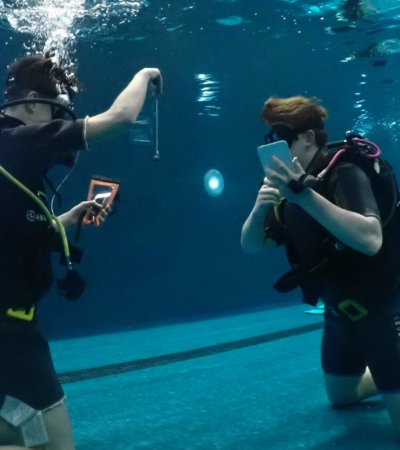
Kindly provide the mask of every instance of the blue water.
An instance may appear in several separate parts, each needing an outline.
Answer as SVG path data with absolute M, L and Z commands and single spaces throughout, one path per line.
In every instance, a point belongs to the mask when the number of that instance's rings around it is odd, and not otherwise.
M 342 2 L 213 0 L 124 2 L 68 1 L 64 16 L 72 19 L 56 22 L 66 38 L 51 35 L 54 42 L 65 50 L 65 57 L 73 64 L 84 89 L 76 104 L 77 115 L 94 114 L 106 109 L 137 70 L 145 66 L 158 66 L 162 71 L 166 88 L 159 104 L 160 127 L 159 141 L 161 160 L 155 164 L 152 159 L 154 148 L 135 142 L 135 134 L 127 135 L 94 147 L 91 153 L 81 155 L 78 165 L 63 190 L 63 207 L 67 208 L 85 197 L 90 176 L 98 174 L 121 179 L 121 202 L 115 215 L 100 230 L 84 229 L 80 243 L 86 252 L 80 268 L 87 281 L 87 292 L 78 304 L 69 304 L 52 291 L 42 304 L 42 327 L 53 338 L 145 327 L 151 324 L 181 321 L 249 310 L 298 301 L 300 295 L 277 296 L 270 285 L 287 269 L 281 250 L 257 255 L 243 255 L 239 243 L 241 226 L 253 203 L 262 174 L 255 149 L 262 142 L 265 129 L 259 117 L 265 99 L 271 95 L 285 96 L 299 94 L 319 97 L 330 112 L 328 127 L 332 140 L 340 139 L 346 130 L 356 128 L 378 143 L 397 171 L 400 167 L 397 149 L 400 140 L 399 111 L 400 7 L 397 0 L 373 0 L 374 8 L 367 8 L 364 17 L 354 20 L 343 20 Z M 25 17 L 39 3 L 10 1 L 1 3 L 0 70 L 11 60 L 26 53 L 43 49 L 50 34 L 51 18 L 43 22 L 39 31 Z M 224 192 L 218 196 L 209 196 L 204 188 L 203 177 L 209 169 L 217 169 L 224 178 Z M 56 183 L 65 173 L 56 170 L 53 175 Z M 43 1 L 49 12 L 57 1 Z M 150 101 L 144 110 L 151 114 L 155 105 Z M 34 15 L 38 24 L 44 17 Z
M 159 103 L 159 163 L 154 163 L 154 100 L 146 103 L 141 128 L 82 154 L 62 192 L 64 209 L 85 198 L 92 173 L 121 179 L 121 199 L 116 212 L 100 230 L 84 229 L 79 244 L 86 251 L 79 270 L 87 281 L 87 290 L 79 303 L 68 303 L 53 289 L 43 301 L 39 323 L 51 341 L 57 372 L 66 379 L 65 387 L 78 450 L 107 449 L 202 450 L 377 449 L 397 449 L 382 403 L 376 398 L 348 411 L 335 411 L 327 405 L 318 364 L 320 331 L 313 328 L 300 335 L 278 335 L 282 332 L 320 323 L 321 317 L 304 315 L 299 292 L 277 296 L 271 285 L 288 267 L 281 249 L 254 255 L 244 255 L 239 244 L 241 226 L 253 204 L 263 174 L 255 151 L 266 131 L 259 114 L 268 96 L 306 95 L 318 97 L 331 113 L 327 124 L 331 140 L 341 139 L 346 131 L 354 128 L 379 144 L 385 156 L 400 173 L 400 111 L 400 6 L 398 0 L 371 0 L 361 17 L 349 18 L 341 0 L 319 2 L 294 0 L 148 0 L 144 1 L 56 0 L 7 0 L 0 3 L 0 72 L 14 58 L 55 45 L 76 72 L 84 88 L 75 105 L 78 116 L 104 111 L 140 67 L 160 67 L 166 87 Z M 208 195 L 203 178 L 213 168 L 224 178 L 224 191 L 218 196 Z M 270 334 L 274 338 L 252 346 L 247 339 Z M 66 174 L 62 169 L 51 174 L 56 184 Z M 130 372 L 118 373 L 117 364 L 131 364 Z M 110 365 L 115 374 L 103 376 Z

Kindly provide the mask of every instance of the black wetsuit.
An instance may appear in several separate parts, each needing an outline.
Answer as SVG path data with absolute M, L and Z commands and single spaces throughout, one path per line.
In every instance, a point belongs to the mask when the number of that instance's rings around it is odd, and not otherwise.
M 302 277 L 300 283 L 306 301 L 314 301 L 320 297 L 325 303 L 325 324 L 322 348 L 322 364 L 325 372 L 336 375 L 361 375 L 368 364 L 379 388 L 384 391 L 400 389 L 400 272 L 398 261 L 399 249 L 394 248 L 385 236 L 382 248 L 376 256 L 370 256 L 342 247 L 333 236 L 300 207 L 289 202 L 283 207 L 284 241 L 289 261 L 293 267 L 301 266 L 311 268 L 319 267 Z M 360 167 L 350 163 L 341 163 L 333 169 L 327 181 L 316 190 L 327 199 L 343 208 L 363 215 L 376 217 L 380 220 L 379 209 L 371 185 L 370 179 Z M 368 315 L 357 321 L 353 321 L 337 308 L 339 303 L 347 299 L 355 300 L 368 310 Z
M 13 396 L 37 409 L 45 409 L 63 398 L 63 392 L 55 374 L 47 342 L 36 329 L 36 320 L 29 321 L 9 317 L 6 313 L 8 309 L 26 308 L 27 311 L 40 300 L 52 284 L 51 254 L 56 237 L 43 212 L 25 193 L 0 174 L 0 203 L 2 207 L 2 216 L 0 222 L 0 373 L 0 405 L 5 395 Z M 43 180 L 49 169 L 60 164 L 70 165 L 73 161 L 73 152 L 86 147 L 83 135 L 83 120 L 72 121 L 56 120 L 42 124 L 26 125 L 16 119 L 0 116 L 0 164 L 35 194 L 44 191 Z

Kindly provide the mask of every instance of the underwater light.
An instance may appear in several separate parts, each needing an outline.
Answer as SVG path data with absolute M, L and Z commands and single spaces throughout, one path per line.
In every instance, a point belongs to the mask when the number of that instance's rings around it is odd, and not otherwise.
M 210 169 L 204 176 L 204 186 L 207 193 L 211 196 L 215 197 L 221 195 L 224 189 L 224 179 L 222 175 L 218 170 L 214 169 Z

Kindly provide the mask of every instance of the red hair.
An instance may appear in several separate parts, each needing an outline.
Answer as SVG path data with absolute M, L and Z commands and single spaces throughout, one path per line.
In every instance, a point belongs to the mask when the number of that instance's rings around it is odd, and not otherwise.
M 295 97 L 283 98 L 270 97 L 265 103 L 261 115 L 264 120 L 269 124 L 282 123 L 293 129 L 302 130 L 317 128 L 323 128 L 324 122 L 328 116 L 326 109 L 319 105 L 315 99 L 308 98 L 301 96 L 293 96 Z
M 327 133 L 324 129 L 324 123 L 328 116 L 327 110 L 318 103 L 316 99 L 312 98 L 308 98 L 301 96 L 294 96 L 287 98 L 282 98 L 270 97 L 265 103 L 261 115 L 267 124 L 271 125 L 279 123 L 283 124 L 300 133 L 310 129 L 314 130 L 316 137 L 316 143 L 320 149 L 326 144 L 328 137 Z

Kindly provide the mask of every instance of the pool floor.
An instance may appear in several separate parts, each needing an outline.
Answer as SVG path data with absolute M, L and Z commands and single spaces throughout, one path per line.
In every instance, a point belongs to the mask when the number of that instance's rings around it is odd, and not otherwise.
M 67 395 L 77 450 L 136 450 L 140 449 L 163 450 L 214 450 L 358 449 L 390 450 L 400 448 L 393 436 L 387 414 L 379 397 L 344 410 L 335 410 L 329 406 L 323 387 L 319 359 L 322 316 L 304 314 L 305 306 L 299 305 L 207 320 L 112 334 L 51 342 L 56 367 Z

